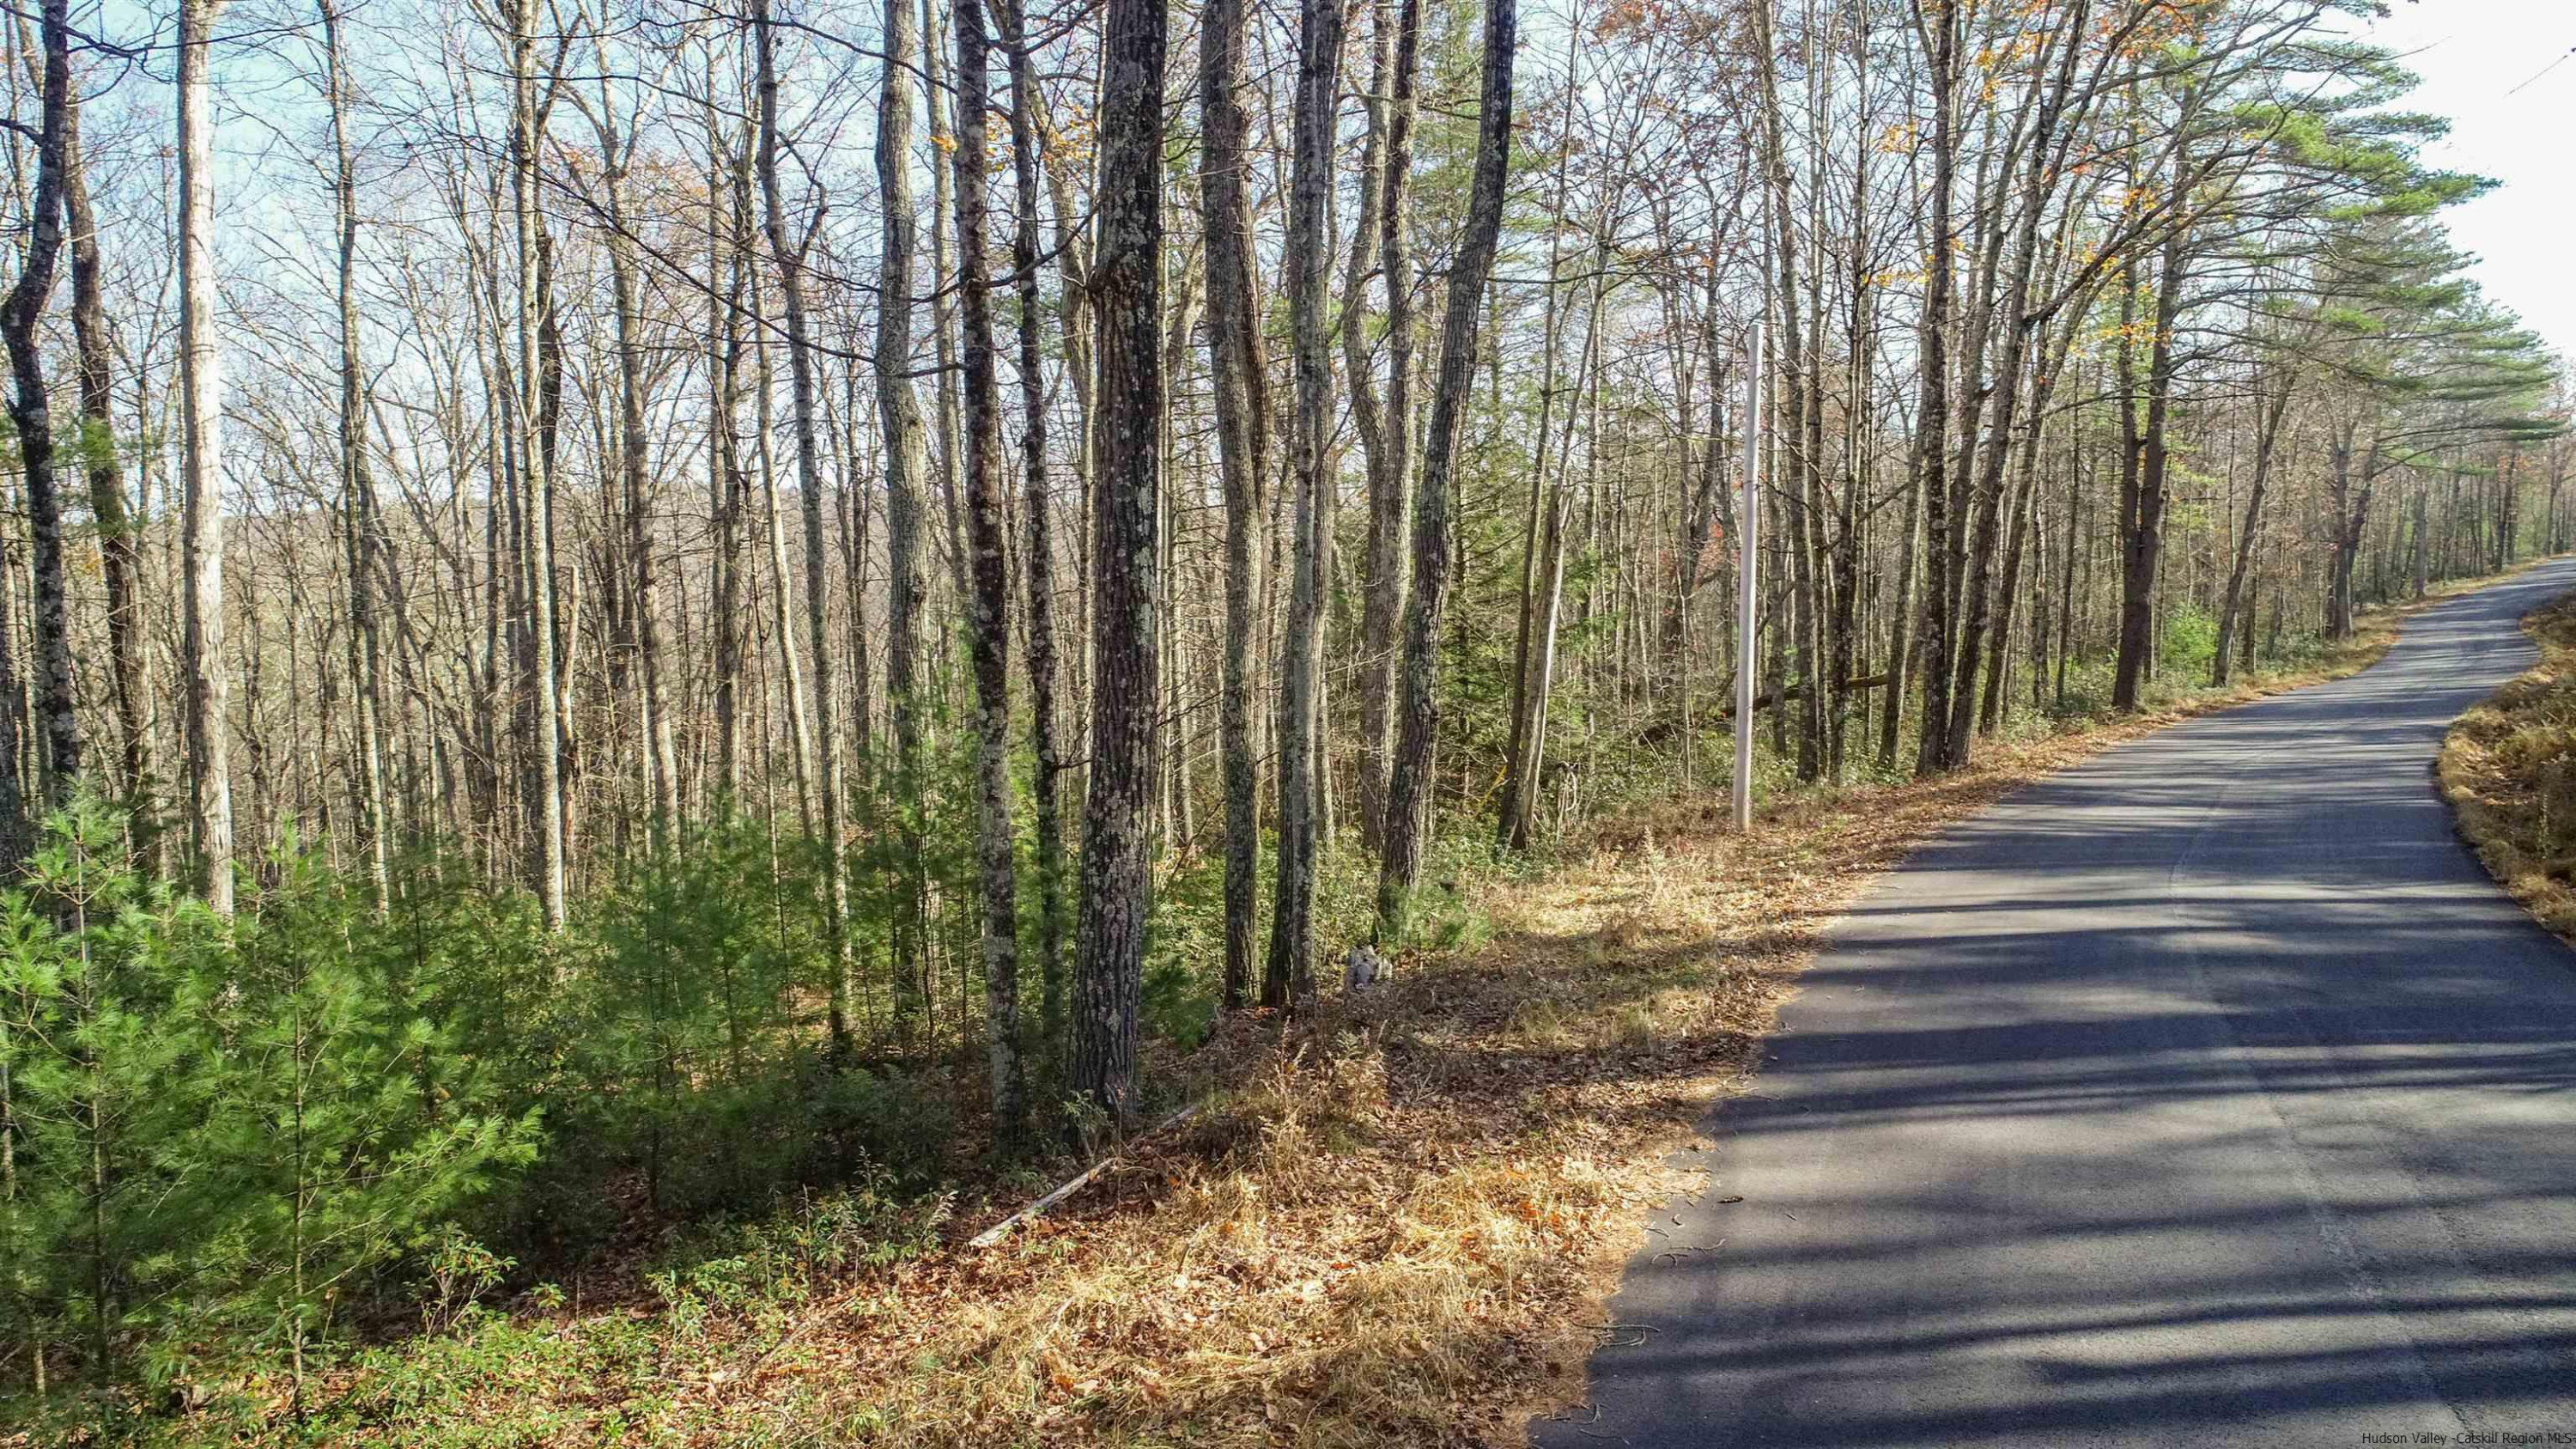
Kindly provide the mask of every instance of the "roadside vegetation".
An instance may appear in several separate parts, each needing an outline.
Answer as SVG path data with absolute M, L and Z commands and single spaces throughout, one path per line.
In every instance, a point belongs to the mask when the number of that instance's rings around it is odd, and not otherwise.
M 2493 877 L 2547 929 L 2576 945 L 2576 594 L 2558 599 L 2526 616 L 2524 628 L 2541 650 L 2540 661 L 2459 719 L 2447 736 L 2439 767 L 2442 789 L 2454 812 L 2458 829 Z
M 341 962 L 307 993 L 342 1004 L 341 1031 L 308 1055 L 338 1089 L 333 1119 L 358 1134 L 468 1058 L 486 1065 L 448 1084 L 456 1127 L 399 1155 L 428 1177 L 416 1193 L 364 1196 L 347 1180 L 306 1184 L 307 1201 L 344 1223 L 375 1213 L 296 1297 L 281 1223 L 259 1188 L 297 1190 L 216 1141 L 198 1172 L 237 1195 L 202 1194 L 185 1215 L 131 1212 L 108 1239 L 126 1301 L 154 1305 L 112 1327 L 153 1357 L 132 1388 L 19 1400 L 0 1445 L 398 1445 L 432 1449 L 840 1443 L 1338 1445 L 1515 1443 L 1526 1417 L 1580 1400 L 1582 1359 L 1608 1326 L 1599 1309 L 1653 1204 L 1711 1189 L 1691 1155 L 1710 1105 L 1747 1083 L 1756 1049 L 1826 925 L 1869 880 L 1931 833 L 2035 777 L 2193 714 L 2361 668 L 2388 648 L 2402 611 L 2371 610 L 2345 643 L 2303 645 L 2223 688 L 2209 687 L 2207 637 L 2177 629 L 2142 714 L 2119 717 L 2086 701 L 2097 666 L 2075 669 L 2064 708 L 2022 711 L 1966 771 L 1924 781 L 1805 786 L 1765 745 L 1758 829 L 1738 839 L 1712 781 L 1669 779 L 1535 858 L 1451 848 L 1434 865 L 1436 904 L 1385 984 L 1329 994 L 1303 1017 L 1209 1014 L 1214 982 L 1158 956 L 1157 1110 L 1193 1106 L 1189 1118 L 1141 1140 L 1065 1204 L 982 1249 L 966 1240 L 1047 1185 L 1032 1165 L 997 1171 L 940 1104 L 940 1082 L 883 1074 L 843 1119 L 796 1097 L 810 1068 L 757 1047 L 797 1036 L 673 968 L 682 960 L 756 960 L 757 930 L 690 882 L 749 869 L 739 856 L 638 883 L 621 924 L 592 923 L 555 951 L 592 952 L 580 974 L 609 983 L 658 967 L 674 993 L 660 1022 L 620 1012 L 624 986 L 544 1034 L 564 1045 L 542 1072 L 494 1044 L 532 1024 L 496 991 L 553 975 L 531 934 L 451 893 L 372 920 L 324 862 L 283 857 L 260 903 L 279 961 Z M 13 964 L 80 953 L 47 923 L 68 872 L 121 921 L 122 971 L 174 983 L 158 1008 L 130 1010 L 109 1072 L 223 1058 L 225 1018 L 207 1005 L 203 921 L 98 865 L 105 831 L 76 819 L 59 826 L 46 875 L 10 897 Z M 372 1001 L 399 988 L 413 1001 L 487 996 L 482 1039 L 382 1038 Z M 684 1001 L 733 1001 L 752 1061 L 674 1084 L 648 1049 L 725 1027 Z M 1322 883 L 1331 930 L 1359 929 L 1371 905 L 1355 852 Z M 115 1151 L 182 1155 L 177 1107 L 134 1119 Z M 100 1242 L 68 1228 L 56 1267 L 74 1316 Z M 1193 941 L 1220 904 L 1181 894 L 1170 903 L 1172 938 Z M 361 1088 L 347 1074 L 408 1049 L 413 1065 Z M 48 1270 L 13 1257 L 23 1306 Z M 227 1088 L 237 1111 L 257 1108 L 256 1075 Z
M 2429 164 L 2439 128 L 2347 0 L 1599 4 L 901 0 L 114 7 L 41 0 L 11 33 L 0 479 L 0 1447 L 1412 1444 L 1510 1441 L 1529 1411 L 1581 1399 L 1579 1365 L 1644 1206 L 1706 1185 L 1667 1156 L 1744 1076 L 1824 921 L 1925 834 L 2035 774 L 2180 715 L 2359 666 L 2387 637 L 2367 606 L 2563 547 L 2576 527 L 2576 381 L 2470 270 L 2441 217 L 2490 183 Z M 1736 686 L 1760 705 L 1758 830 L 1719 829 Z M 1081 1173 L 1083 1190 L 988 1247 L 976 1235 Z

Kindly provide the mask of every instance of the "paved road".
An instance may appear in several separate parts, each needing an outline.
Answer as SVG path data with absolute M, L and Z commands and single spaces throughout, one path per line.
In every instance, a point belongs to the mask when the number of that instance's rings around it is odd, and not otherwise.
M 1809 973 L 1751 1095 L 1711 1119 L 1717 1187 L 1637 1256 L 1610 1316 L 1622 1326 L 1592 1362 L 1598 1413 L 1535 1426 L 1542 1446 L 2278 1446 L 2576 1440 L 2576 955 L 2530 924 L 2457 841 L 2427 773 L 2447 723 L 2534 658 L 2517 617 L 2576 582 L 2574 559 L 2440 607 L 2414 620 L 2385 662 L 2353 679 L 2259 702 L 2127 745 L 2017 795 L 1935 840 L 1862 900 Z

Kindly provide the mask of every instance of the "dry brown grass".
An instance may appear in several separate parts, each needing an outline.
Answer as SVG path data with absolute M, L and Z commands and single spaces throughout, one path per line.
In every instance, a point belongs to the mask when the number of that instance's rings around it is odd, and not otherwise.
M 2545 927 L 2576 945 L 2576 595 L 2552 603 L 2526 617 L 2524 627 L 2543 651 L 2540 662 L 2461 717 L 2447 735 L 2439 766 L 2441 786 L 2455 813 L 2456 825 L 2495 879 Z
M 1935 781 L 1806 793 L 1766 810 L 1749 837 L 1727 831 L 1723 799 L 1685 799 L 1591 828 L 1552 878 L 1480 888 L 1492 937 L 1471 951 L 1404 961 L 1389 984 L 1329 999 L 1296 1023 L 1236 1019 L 1191 1063 L 1210 1086 L 1187 1126 L 1143 1142 L 1055 1213 L 985 1252 L 952 1246 L 852 1282 L 824 1300 L 723 1314 L 686 1335 L 653 1328 L 654 1378 L 675 1388 L 647 1413 L 649 1443 L 741 1446 L 787 1444 L 1373 1446 L 1519 1444 L 1529 1415 L 1582 1400 L 1584 1360 L 1605 1327 L 1601 1307 L 1653 1204 L 1705 1190 L 1703 1176 L 1674 1164 L 1715 1102 L 1745 1087 L 1757 1050 L 1827 926 L 1873 878 L 1934 832 L 2032 779 L 2189 715 L 2366 665 L 2395 637 L 2395 618 L 2381 614 L 2336 656 L 2294 677 L 2272 676 L 2123 721 L 1984 746 L 1975 767 Z M 494 1405 L 527 1435 L 472 1443 L 634 1443 L 635 1404 L 577 1401 L 561 1432 L 537 1427 L 559 1398 Z
M 1872 878 L 1939 829 L 2037 777 L 2191 715 L 2366 667 L 2394 640 L 2398 614 L 2372 614 L 2354 641 L 2308 669 L 2194 694 L 2137 718 L 1984 747 L 1974 768 L 1941 780 L 1808 794 L 1766 812 L 1748 838 L 1727 831 L 1722 799 L 1686 800 L 1593 828 L 1554 878 L 1491 888 L 1480 903 L 1496 928 L 1488 944 L 1460 957 L 1409 961 L 1392 984 L 1335 1000 L 1287 1030 L 1238 1021 L 1214 1047 L 1222 1090 L 1185 1132 L 1146 1144 L 1062 1214 L 982 1257 L 940 1257 L 916 1268 L 829 1334 L 836 1366 L 783 1397 L 757 1374 L 742 1382 L 729 1409 L 741 1417 L 810 1415 L 822 1407 L 856 1439 L 956 1444 L 1449 1445 L 1522 1443 L 1527 1416 L 1582 1398 L 1582 1363 L 1606 1326 L 1601 1308 L 1652 1204 L 1705 1190 L 1703 1176 L 1673 1164 L 1716 1101 L 1746 1086 L 1756 1050 L 1828 925 Z

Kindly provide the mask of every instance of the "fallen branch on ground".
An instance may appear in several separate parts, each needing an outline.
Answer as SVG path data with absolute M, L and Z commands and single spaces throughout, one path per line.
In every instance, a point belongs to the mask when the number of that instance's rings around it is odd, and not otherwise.
M 1109 1154 L 1076 1176 L 1046 1194 L 1027 1207 L 1009 1216 L 968 1241 L 967 1248 L 980 1250 L 997 1245 L 1014 1227 L 1043 1215 L 1046 1210 L 1074 1194 L 1105 1169 L 1121 1159 L 1123 1152 Z M 1182 1109 L 1130 1143 L 1155 1136 L 1190 1119 L 1199 1110 L 1193 1105 Z

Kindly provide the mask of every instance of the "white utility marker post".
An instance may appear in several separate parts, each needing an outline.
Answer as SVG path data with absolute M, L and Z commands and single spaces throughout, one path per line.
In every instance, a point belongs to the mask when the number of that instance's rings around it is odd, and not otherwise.
M 1733 803 L 1737 831 L 1749 832 L 1752 820 L 1752 764 L 1755 664 L 1758 631 L 1756 618 L 1762 377 L 1765 369 L 1763 326 L 1755 321 L 1749 342 L 1742 426 L 1744 441 L 1743 480 L 1739 535 L 1739 596 L 1736 674 Z

